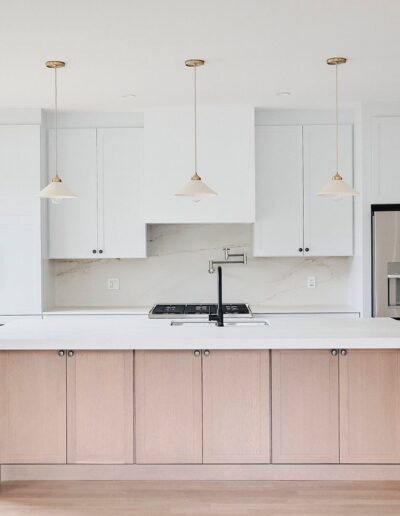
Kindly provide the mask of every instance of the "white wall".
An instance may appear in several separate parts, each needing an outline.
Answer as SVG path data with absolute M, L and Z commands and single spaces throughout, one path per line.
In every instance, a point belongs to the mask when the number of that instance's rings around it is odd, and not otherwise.
M 238 250 L 245 250 L 249 255 L 248 265 L 229 265 L 224 267 L 224 295 L 227 302 L 248 302 L 254 305 L 273 306 L 342 305 L 348 303 L 350 286 L 349 277 L 352 264 L 352 258 L 255 258 L 251 256 L 253 226 L 244 224 L 183 225 L 155 225 L 149 227 L 149 255 L 148 259 L 119 260 L 54 261 L 54 289 L 56 306 L 146 306 L 158 302 L 208 302 L 216 300 L 216 275 L 208 274 L 208 259 L 222 259 L 222 248 L 226 245 Z M 120 278 L 120 290 L 107 290 L 107 278 Z M 306 285 L 308 275 L 317 277 L 317 289 L 308 289 Z

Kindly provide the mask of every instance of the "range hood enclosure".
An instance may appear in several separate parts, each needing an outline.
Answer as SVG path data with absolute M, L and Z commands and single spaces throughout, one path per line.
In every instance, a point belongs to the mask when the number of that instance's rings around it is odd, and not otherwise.
M 255 219 L 255 137 L 254 108 L 228 108 L 198 107 L 198 127 L 197 131 L 198 149 L 198 173 L 214 191 L 218 192 L 218 196 L 195 202 L 191 198 L 183 199 L 173 195 L 193 172 L 193 110 L 189 108 L 149 110 L 145 112 L 145 172 L 144 176 L 145 220 L 149 223 L 252 223 Z

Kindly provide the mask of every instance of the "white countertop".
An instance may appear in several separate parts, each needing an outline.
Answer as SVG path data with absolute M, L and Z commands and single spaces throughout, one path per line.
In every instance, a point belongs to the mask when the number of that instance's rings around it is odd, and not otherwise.
M 332 313 L 336 314 L 345 313 L 359 313 L 357 309 L 349 305 L 295 305 L 291 306 L 275 305 L 251 305 L 250 308 L 254 314 L 328 314 Z M 132 306 L 130 307 L 55 307 L 50 310 L 44 312 L 44 315 L 147 315 L 152 306 Z
M 240 326 L 219 328 L 215 326 L 190 325 L 184 326 L 170 326 L 170 320 L 152 320 L 140 315 L 124 315 L 58 316 L 54 315 L 38 319 L 21 318 L 0 327 L 0 350 L 55 349 L 305 349 L 348 348 L 400 348 L 400 322 L 389 318 L 363 319 L 335 318 L 330 320 L 326 318 L 316 319 L 286 318 L 272 319 L 269 326 Z

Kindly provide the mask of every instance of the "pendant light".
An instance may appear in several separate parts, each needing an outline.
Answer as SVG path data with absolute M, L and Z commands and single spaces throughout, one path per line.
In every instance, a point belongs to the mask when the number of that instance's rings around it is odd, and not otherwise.
M 59 61 L 48 61 L 45 63 L 47 68 L 54 69 L 55 87 L 55 164 L 55 174 L 50 183 L 39 193 L 39 197 L 51 199 L 54 204 L 60 203 L 62 199 L 76 198 L 77 196 L 72 193 L 64 184 L 58 174 L 58 107 L 57 72 L 58 68 L 62 68 L 65 67 L 65 62 Z
M 341 57 L 334 57 L 327 59 L 327 65 L 335 65 L 336 77 L 336 173 L 325 186 L 323 186 L 317 195 L 329 197 L 336 199 L 340 199 L 344 197 L 354 196 L 358 195 L 351 185 L 344 181 L 339 172 L 339 133 L 338 110 L 338 66 L 347 62 L 347 58 Z
M 177 196 L 192 197 L 194 201 L 198 201 L 204 198 L 212 197 L 218 194 L 214 191 L 203 182 L 197 171 L 197 90 L 196 73 L 197 67 L 205 65 L 205 61 L 200 59 L 190 59 L 185 61 L 185 65 L 194 69 L 194 173 L 190 180 L 179 190 L 174 194 Z

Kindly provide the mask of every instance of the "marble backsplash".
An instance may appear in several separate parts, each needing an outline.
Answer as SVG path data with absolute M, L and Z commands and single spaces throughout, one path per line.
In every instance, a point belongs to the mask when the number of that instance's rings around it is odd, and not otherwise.
M 222 247 L 229 247 L 236 252 L 246 251 L 249 262 L 245 265 L 224 265 L 224 302 L 247 302 L 253 305 L 273 306 L 342 305 L 349 303 L 350 278 L 352 258 L 253 258 L 252 253 L 253 225 L 240 224 L 182 225 L 150 225 L 148 231 L 148 258 L 144 259 L 53 261 L 54 302 L 57 307 L 101 307 L 105 306 L 116 307 L 143 306 L 167 302 L 208 302 L 216 300 L 217 275 L 208 273 L 208 260 L 223 258 Z M 107 290 L 107 278 L 119 278 L 120 290 Z M 316 276 L 316 289 L 307 288 L 308 276 Z

